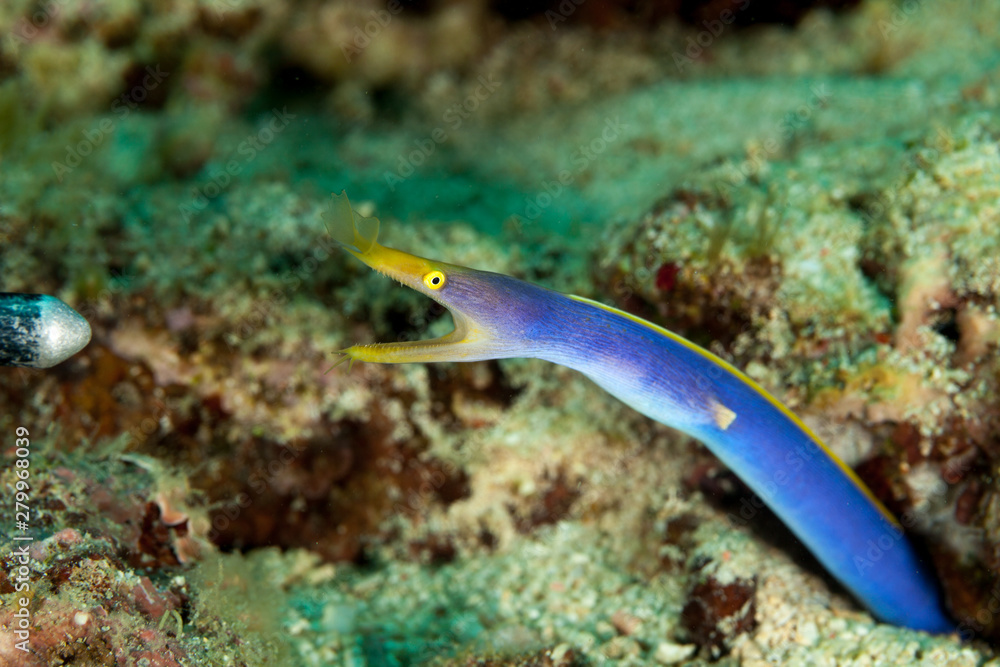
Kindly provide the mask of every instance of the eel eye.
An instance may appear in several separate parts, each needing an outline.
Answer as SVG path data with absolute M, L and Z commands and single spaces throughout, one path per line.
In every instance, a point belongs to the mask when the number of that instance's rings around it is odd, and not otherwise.
M 423 283 L 430 289 L 435 290 L 439 289 L 445 285 L 446 279 L 444 273 L 438 270 L 433 270 L 423 276 Z

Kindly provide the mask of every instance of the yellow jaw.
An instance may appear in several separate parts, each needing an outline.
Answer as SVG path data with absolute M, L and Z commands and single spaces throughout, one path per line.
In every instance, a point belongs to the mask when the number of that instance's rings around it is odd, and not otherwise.
M 377 241 L 380 224 L 378 218 L 361 216 L 352 209 L 346 194 L 334 195 L 329 211 L 327 228 L 333 239 L 346 250 L 373 269 L 396 280 L 402 284 L 426 295 L 448 307 L 455 323 L 455 330 L 445 336 L 430 340 L 384 343 L 360 346 L 356 345 L 339 351 L 344 356 L 335 366 L 349 360 L 382 363 L 401 363 L 447 361 L 466 361 L 476 350 L 475 342 L 482 342 L 483 337 L 477 328 L 464 316 L 442 300 L 438 292 L 446 285 L 448 274 L 459 267 L 437 262 L 381 245 Z

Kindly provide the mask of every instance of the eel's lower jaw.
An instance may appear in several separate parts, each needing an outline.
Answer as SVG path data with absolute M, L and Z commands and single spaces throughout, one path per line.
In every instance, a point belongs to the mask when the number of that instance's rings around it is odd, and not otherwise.
M 453 342 L 450 335 L 434 339 L 393 343 L 378 343 L 352 346 L 338 352 L 353 362 L 357 361 L 375 363 L 422 363 L 448 361 L 462 361 L 468 354 L 462 342 Z
M 375 363 L 409 363 L 462 362 L 496 358 L 509 355 L 498 354 L 497 341 L 468 319 L 452 310 L 452 315 L 455 328 L 448 334 L 432 339 L 360 345 L 355 345 L 339 351 L 352 361 L 361 361 Z
M 463 326 L 445 335 L 434 339 L 386 343 L 376 343 L 364 345 L 355 345 L 339 351 L 343 355 L 352 362 L 357 361 L 376 363 L 422 363 L 445 362 L 466 362 L 517 356 L 528 356 L 524 354 L 512 354 L 508 346 L 478 330 L 471 330 Z

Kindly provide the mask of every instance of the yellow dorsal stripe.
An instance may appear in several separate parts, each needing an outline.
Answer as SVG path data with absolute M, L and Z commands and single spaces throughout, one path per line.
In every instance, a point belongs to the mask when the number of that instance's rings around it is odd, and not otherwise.
M 590 299 L 573 295 L 567 295 L 573 300 L 591 305 L 625 318 L 659 333 L 694 352 L 716 365 L 727 371 L 764 398 L 787 417 L 807 435 L 844 473 L 869 499 L 892 525 L 900 527 L 896 519 L 876 497 L 852 469 L 843 462 L 814 432 L 783 404 L 747 375 L 724 360 L 701 347 L 666 329 L 629 313 Z

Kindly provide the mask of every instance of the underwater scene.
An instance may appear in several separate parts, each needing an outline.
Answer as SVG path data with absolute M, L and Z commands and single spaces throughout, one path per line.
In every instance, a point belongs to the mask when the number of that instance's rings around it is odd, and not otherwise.
M 543 667 L 709 665 L 1000 667 L 1000 2 L 905 0 L 3 0 L 0 20 L 0 666 Z

